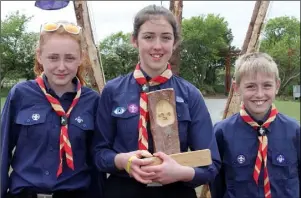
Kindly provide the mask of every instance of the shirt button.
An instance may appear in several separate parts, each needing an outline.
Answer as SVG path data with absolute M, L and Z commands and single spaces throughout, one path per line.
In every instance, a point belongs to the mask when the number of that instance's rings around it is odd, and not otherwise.
M 49 171 L 45 171 L 45 175 L 49 176 L 47 175 L 49 175 Z
M 178 114 L 178 117 L 181 117 L 181 114 Z
M 86 124 L 83 124 L 84 129 L 86 126 Z
M 30 122 L 30 119 L 27 119 L 26 122 Z
M 49 150 L 52 151 L 53 151 L 53 147 L 51 145 Z

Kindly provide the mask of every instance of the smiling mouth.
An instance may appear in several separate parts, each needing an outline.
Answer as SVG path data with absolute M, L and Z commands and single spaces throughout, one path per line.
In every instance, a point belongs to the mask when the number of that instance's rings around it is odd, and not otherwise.
M 67 76 L 67 74 L 61 75 L 63 74 L 57 74 L 54 76 L 60 77 L 58 78 L 62 78 L 66 76 Z
M 258 101 L 253 101 L 253 103 L 254 103 L 258 106 L 259 106 L 265 103 L 267 100 L 256 100 Z
M 150 54 L 153 58 L 157 59 L 161 59 L 159 58 L 163 57 L 163 54 Z

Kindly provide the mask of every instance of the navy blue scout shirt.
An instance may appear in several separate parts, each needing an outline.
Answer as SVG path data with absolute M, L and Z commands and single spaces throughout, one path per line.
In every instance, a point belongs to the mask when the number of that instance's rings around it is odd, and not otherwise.
M 117 175 L 128 177 L 128 174 L 124 171 L 120 171 L 115 167 L 114 159 L 117 153 L 123 153 L 138 150 L 138 122 L 140 113 L 139 106 L 141 87 L 134 78 L 132 73 L 116 78 L 108 82 L 102 92 L 100 103 L 95 125 L 99 133 L 97 138 L 95 138 L 95 162 L 97 167 L 102 171 Z M 176 99 L 176 107 L 179 131 L 181 152 L 186 152 L 190 146 L 190 150 L 206 149 L 210 149 L 212 154 L 213 164 L 207 167 L 195 168 L 195 176 L 190 183 L 195 186 L 203 184 L 213 179 L 216 175 L 220 166 L 220 160 L 216 141 L 213 132 L 213 128 L 211 118 L 204 101 L 199 91 L 193 85 L 179 77 L 173 76 L 166 83 L 152 87 L 150 87 L 150 91 L 168 88 L 174 88 Z M 151 142 L 150 132 L 148 132 L 149 138 L 150 151 L 153 150 Z
M 224 120 L 216 124 L 214 128 L 219 149 L 223 164 L 221 169 L 215 180 L 211 185 L 211 192 L 212 198 L 236 198 L 240 197 L 251 198 L 264 198 L 263 166 L 261 170 L 257 187 L 253 177 L 253 173 L 259 144 L 257 132 L 248 124 L 244 122 L 239 114 L 236 114 L 231 117 Z M 300 197 L 300 181 L 301 176 L 300 141 L 300 125 L 294 120 L 285 115 L 279 113 L 276 118 L 267 129 L 268 145 L 267 164 L 271 189 L 271 194 L 272 198 L 296 198 Z
M 32 80 L 25 82 L 19 83 L 11 89 L 7 98 L 3 111 L 1 124 L 1 197 L 5 198 L 4 195 L 8 188 L 13 194 L 17 193 L 23 188 L 30 188 L 38 192 L 51 192 L 59 190 L 86 189 L 90 186 L 92 157 L 89 149 L 91 144 L 94 127 L 94 117 L 100 97 L 98 93 L 86 87 L 82 87 L 82 92 L 79 101 L 72 111 L 69 120 L 68 128 L 70 141 L 72 146 L 75 171 L 71 171 L 67 166 L 64 160 L 63 165 L 63 172 L 58 179 L 56 174 L 59 163 L 59 147 L 60 125 L 60 118 L 55 112 L 36 82 Z M 76 91 L 66 93 L 60 98 L 50 89 L 46 79 L 44 78 L 45 85 L 48 92 L 60 101 L 65 111 L 67 111 L 76 94 Z M 102 176 L 94 167 L 93 180 L 93 185 L 101 183 Z M 9 179 L 8 174 L 10 164 L 13 169 Z M 98 185 L 95 193 L 99 193 L 100 189 Z M 15 146 L 16 147 L 12 157 L 12 152 Z

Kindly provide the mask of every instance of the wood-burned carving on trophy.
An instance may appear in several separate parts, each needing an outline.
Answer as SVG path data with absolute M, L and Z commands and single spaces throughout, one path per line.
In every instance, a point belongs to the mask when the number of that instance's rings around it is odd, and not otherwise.
M 169 89 L 164 89 L 150 92 L 146 94 L 148 94 L 148 106 L 150 123 L 151 131 L 153 138 L 154 148 L 154 152 L 162 151 L 166 154 L 170 155 L 171 154 L 180 153 L 180 146 L 179 137 L 177 116 L 175 98 L 175 94 L 173 88 L 167 88 Z

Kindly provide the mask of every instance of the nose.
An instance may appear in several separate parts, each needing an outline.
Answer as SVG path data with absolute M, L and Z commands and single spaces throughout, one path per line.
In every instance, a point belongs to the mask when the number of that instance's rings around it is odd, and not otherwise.
M 154 41 L 154 49 L 161 49 L 162 48 L 162 44 L 160 38 L 156 38 Z
M 264 91 L 262 87 L 259 87 L 257 91 L 257 94 L 256 94 L 258 98 L 260 98 L 264 96 Z
M 65 70 L 65 64 L 64 60 L 61 60 L 58 67 L 58 70 L 63 71 Z

